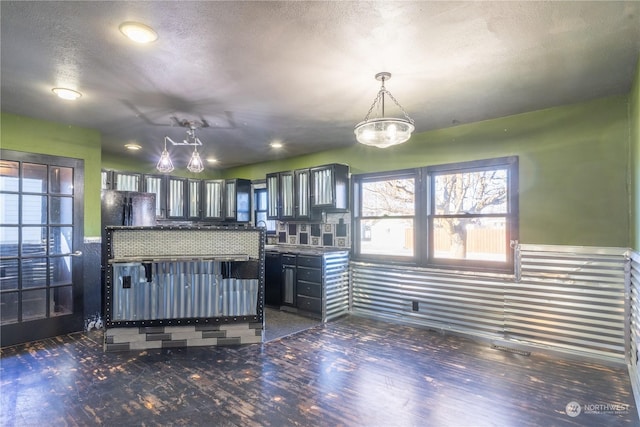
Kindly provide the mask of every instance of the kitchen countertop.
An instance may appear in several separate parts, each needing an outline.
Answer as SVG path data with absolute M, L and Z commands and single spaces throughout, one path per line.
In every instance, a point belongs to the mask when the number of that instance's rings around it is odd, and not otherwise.
M 313 247 L 297 245 L 291 245 L 281 244 L 279 245 L 265 245 L 265 251 L 270 252 L 288 253 L 292 253 L 306 255 L 322 255 L 326 253 L 333 252 L 340 252 L 349 251 L 349 248 L 327 247 Z

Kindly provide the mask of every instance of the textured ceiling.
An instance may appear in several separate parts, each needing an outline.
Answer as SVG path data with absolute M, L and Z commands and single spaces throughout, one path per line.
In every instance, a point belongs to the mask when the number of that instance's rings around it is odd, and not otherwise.
M 100 130 L 105 151 L 135 157 L 140 161 L 156 162 L 165 135 L 181 141 L 186 131 L 172 123 L 171 116 L 192 120 L 204 119 L 212 125 L 199 131 L 203 155 L 219 158 L 218 169 L 356 144 L 352 127 L 364 118 L 380 86 L 373 76 L 383 70 L 394 74 L 386 86 L 415 121 L 417 132 L 629 92 L 640 49 L 640 2 L 254 2 L 48 2 L 1 1 L 1 111 Z M 120 23 L 131 20 L 146 23 L 156 30 L 160 39 L 148 45 L 134 45 L 117 30 Z M 77 102 L 59 101 L 50 91 L 55 86 L 73 87 L 84 94 Z M 188 158 L 190 149 L 176 146 L 171 150 L 177 167 Z M 124 153 L 123 145 L 134 141 L 144 147 L 140 154 Z M 286 144 L 282 152 L 271 149 L 268 143 L 277 139 Z M 387 115 L 401 114 L 387 107 Z

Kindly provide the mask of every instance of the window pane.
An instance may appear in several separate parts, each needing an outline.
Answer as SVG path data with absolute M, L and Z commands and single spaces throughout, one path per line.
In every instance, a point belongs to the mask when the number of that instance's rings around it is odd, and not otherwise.
M 45 255 L 46 253 L 47 231 L 46 227 L 22 227 L 21 254 L 22 256 Z
M 49 244 L 49 255 L 68 254 L 73 251 L 72 245 L 73 239 L 73 227 L 51 227 L 50 231 Z
M 494 170 L 440 175 L 435 175 L 435 214 L 474 214 L 507 213 L 507 169 Z
M 19 231 L 18 227 L 0 227 L 0 256 L 5 257 L 18 256 L 18 235 Z
M 11 191 L 15 192 L 19 191 L 19 181 L 18 162 L 14 162 L 10 161 L 0 160 L 0 191 Z
M 17 194 L 0 194 L 0 206 L 2 207 L 0 210 L 0 223 L 7 224 L 18 224 L 18 201 L 19 199 Z
M 22 266 L 22 287 L 27 288 L 42 287 L 46 286 L 47 264 L 47 258 L 30 258 L 21 260 Z
M 73 199 L 70 197 L 51 197 L 50 200 L 50 224 L 71 224 L 73 221 Z
M 65 167 L 54 167 L 52 166 L 50 170 L 50 186 L 51 184 L 50 192 L 54 193 L 63 194 L 73 194 L 73 169 Z
M 413 219 L 387 219 L 365 220 L 361 221 L 361 229 L 360 252 L 363 254 L 399 256 L 406 256 L 410 257 L 414 255 L 413 240 L 414 242 L 414 228 Z
M 18 260 L 14 259 L 15 260 L 4 260 L 0 261 L 0 290 L 4 291 L 9 290 L 18 289 Z M 2 310 L 4 310 L 6 306 L 2 305 Z
M 38 164 L 24 163 L 23 166 L 23 192 L 46 193 L 47 191 L 47 165 Z
M 494 261 L 506 262 L 507 258 L 506 227 L 506 218 L 435 218 L 433 232 L 434 252 L 434 258 Z
M 47 200 L 46 196 L 23 195 L 22 200 L 22 224 L 47 224 Z
M 267 209 L 267 190 L 265 189 L 257 189 L 255 190 L 255 194 L 256 210 L 259 211 L 266 211 Z
M 57 316 L 69 314 L 73 313 L 72 288 L 71 286 L 66 286 L 50 289 L 50 316 Z
M 70 256 L 60 257 L 50 258 L 51 274 L 51 286 L 67 285 L 71 284 L 72 276 L 72 260 Z
M 22 294 L 22 321 L 38 319 L 46 317 L 46 289 L 40 289 L 38 290 L 24 291 Z
M 362 183 L 362 217 L 387 215 L 394 216 L 408 215 L 413 216 L 415 212 L 415 181 L 412 179 L 395 179 Z
M 0 324 L 16 323 L 18 320 L 18 292 L 13 292 L 11 293 L 6 293 L 0 294 L 0 303 L 2 307 L 2 310 L 0 310 Z

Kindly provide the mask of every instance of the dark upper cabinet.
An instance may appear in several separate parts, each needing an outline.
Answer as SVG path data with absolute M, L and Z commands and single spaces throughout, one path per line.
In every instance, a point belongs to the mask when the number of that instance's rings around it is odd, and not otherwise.
M 223 209 L 225 221 L 242 222 L 249 222 L 251 219 L 251 181 L 246 179 L 225 179 L 224 200 L 224 204 Z
M 214 180 L 203 180 L 203 208 L 202 219 L 210 221 L 222 221 L 224 218 L 223 208 L 224 196 L 225 180 L 219 179 Z
M 275 220 L 280 219 L 280 186 L 279 173 L 271 173 L 266 175 L 267 203 L 267 219 L 271 220 Z
M 155 194 L 156 196 L 156 218 L 161 219 L 166 218 L 167 186 L 167 176 L 163 175 L 143 175 L 142 180 L 142 191 Z
M 186 211 L 187 203 L 187 193 L 186 189 L 187 179 L 173 176 L 168 176 L 167 181 L 167 219 L 185 219 L 187 214 Z
M 294 171 L 289 171 L 267 174 L 266 178 L 267 186 L 268 200 L 267 213 L 268 219 L 289 220 L 302 220 L 315 219 L 319 216 L 319 212 L 315 212 L 311 209 L 310 188 L 310 169 L 299 169 Z
M 198 220 L 202 218 L 202 203 L 203 181 L 195 179 L 189 179 L 187 182 L 187 212 L 186 210 L 187 219 L 192 220 Z
M 310 191 L 311 209 L 320 209 L 330 211 L 344 211 L 348 210 L 349 204 L 349 169 L 348 165 L 338 164 L 327 165 L 316 167 L 310 169 Z

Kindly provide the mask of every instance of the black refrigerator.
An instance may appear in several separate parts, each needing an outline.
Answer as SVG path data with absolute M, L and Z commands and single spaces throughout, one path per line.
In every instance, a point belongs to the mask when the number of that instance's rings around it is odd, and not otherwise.
M 103 190 L 101 193 L 101 218 L 102 240 L 101 273 L 102 284 L 101 289 L 101 299 L 102 315 L 104 318 L 104 305 L 105 277 L 107 265 L 106 248 L 106 234 L 105 227 L 110 226 L 152 226 L 156 225 L 156 195 L 153 193 L 133 192 L 110 190 Z

